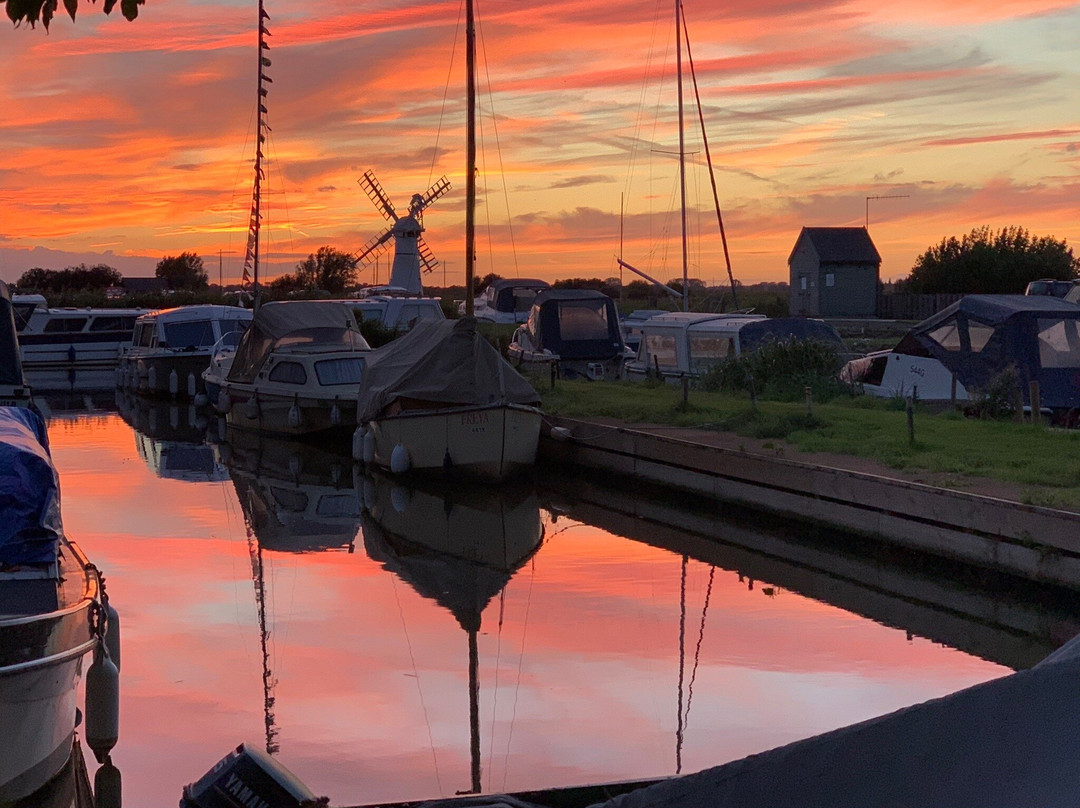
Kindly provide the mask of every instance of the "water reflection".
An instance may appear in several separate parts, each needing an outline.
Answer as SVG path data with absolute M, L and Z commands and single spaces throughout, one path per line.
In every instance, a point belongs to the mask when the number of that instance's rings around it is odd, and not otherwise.
M 474 484 L 403 484 L 375 474 L 358 479 L 365 505 L 363 532 L 366 553 L 411 586 L 418 593 L 449 611 L 468 636 L 469 719 L 471 788 L 456 793 L 482 793 L 480 752 L 478 635 L 483 613 L 491 601 L 502 593 L 513 576 L 541 546 L 544 535 L 536 493 L 530 483 L 494 488 Z
M 134 430 L 137 449 L 141 458 L 157 477 L 192 482 L 215 482 L 227 479 L 228 474 L 224 466 L 219 463 L 211 446 L 203 442 L 212 424 L 208 414 L 192 405 L 169 402 L 141 397 L 117 389 L 115 393 L 115 401 L 119 414 Z

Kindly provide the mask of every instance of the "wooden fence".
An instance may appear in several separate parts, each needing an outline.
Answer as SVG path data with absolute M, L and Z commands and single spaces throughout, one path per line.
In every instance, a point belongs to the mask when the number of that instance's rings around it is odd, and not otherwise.
M 921 321 L 933 315 L 964 296 L 960 294 L 911 294 L 895 293 L 879 295 L 877 299 L 877 317 L 884 319 Z

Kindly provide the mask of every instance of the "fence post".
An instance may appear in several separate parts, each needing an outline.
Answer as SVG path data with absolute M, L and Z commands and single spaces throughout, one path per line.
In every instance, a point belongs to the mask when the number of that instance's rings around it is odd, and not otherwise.
M 909 445 L 915 445 L 914 414 L 914 394 L 910 394 L 907 399 L 905 408 L 906 415 Z
M 1034 380 L 1029 383 L 1029 394 L 1031 406 L 1031 421 L 1033 425 L 1039 423 L 1040 417 L 1041 402 L 1039 381 Z

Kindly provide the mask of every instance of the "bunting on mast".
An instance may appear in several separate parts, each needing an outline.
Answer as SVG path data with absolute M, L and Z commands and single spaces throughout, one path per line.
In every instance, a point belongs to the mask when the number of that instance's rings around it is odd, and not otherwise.
M 264 101 L 268 94 L 267 83 L 272 83 L 272 79 L 266 75 L 264 69 L 270 67 L 272 63 L 266 52 L 270 49 L 266 39 L 270 34 L 264 23 L 270 18 L 264 7 L 263 0 L 259 0 L 258 80 L 256 149 L 254 167 L 254 179 L 246 251 L 242 277 L 242 285 L 245 289 L 251 282 L 258 290 L 259 238 L 261 219 L 261 185 L 264 178 L 263 163 L 263 145 L 266 141 L 266 132 L 270 131 L 265 118 L 268 111 Z

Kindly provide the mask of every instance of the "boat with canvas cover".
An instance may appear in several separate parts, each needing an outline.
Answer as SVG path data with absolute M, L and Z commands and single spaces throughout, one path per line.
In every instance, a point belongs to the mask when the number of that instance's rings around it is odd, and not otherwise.
M 0 508 L 5 516 L 0 528 L 0 780 L 0 804 L 6 805 L 25 799 L 36 805 L 32 797 L 64 768 L 72 753 L 77 717 L 77 688 L 86 654 L 95 658 L 86 675 L 87 698 L 84 737 L 102 762 L 115 742 L 118 699 L 119 636 L 100 573 L 64 533 L 60 513 L 59 477 L 50 457 L 44 420 L 27 408 L 1 407 L 0 412 Z
M 354 406 L 364 371 L 365 359 L 371 352 L 351 313 L 343 304 L 332 301 L 279 301 L 264 304 L 257 309 L 254 319 L 237 346 L 224 378 L 217 380 L 220 392 L 216 405 L 225 415 L 229 426 L 295 436 L 307 435 L 338 429 L 352 430 L 356 426 Z
M 32 407 L 31 390 L 24 377 L 21 355 L 16 326 L 16 322 L 9 290 L 6 284 L 0 281 L 0 407 Z
M 474 299 L 473 315 L 479 320 L 503 324 L 524 323 L 527 319 L 536 295 L 551 286 L 546 281 L 535 279 L 498 279 L 489 284 L 482 293 Z M 461 301 L 458 308 L 459 315 L 465 315 L 465 302 Z
M 407 334 L 371 353 L 358 398 L 354 458 L 401 473 L 410 470 L 460 472 L 499 480 L 535 462 L 541 418 L 540 398 L 532 386 L 503 359 L 496 348 L 477 332 L 475 317 L 456 320 L 420 322 Z

